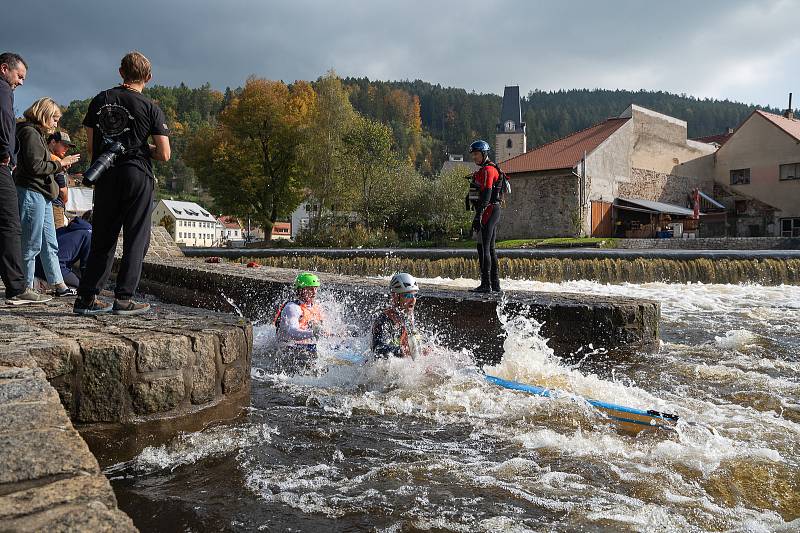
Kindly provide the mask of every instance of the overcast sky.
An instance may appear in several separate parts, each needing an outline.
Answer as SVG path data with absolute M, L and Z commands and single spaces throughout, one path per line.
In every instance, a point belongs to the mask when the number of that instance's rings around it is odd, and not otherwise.
M 380 80 L 416 79 L 483 92 L 502 94 L 503 85 L 519 84 L 524 95 L 532 89 L 613 88 L 662 90 L 785 108 L 790 90 L 800 102 L 800 0 L 668 0 L 561 0 L 548 2 L 529 0 L 392 0 L 280 1 L 210 0 L 61 0 L 11 0 L 5 9 L 0 48 L 21 53 L 30 66 L 27 82 L 15 92 L 18 113 L 38 97 L 50 95 L 63 105 L 118 83 L 119 58 L 129 50 L 138 49 L 151 59 L 154 67 L 154 83 L 172 85 L 184 82 L 193 87 L 206 82 L 219 89 L 241 86 L 249 75 L 287 81 L 315 79 L 333 67 L 341 76 L 364 76 Z

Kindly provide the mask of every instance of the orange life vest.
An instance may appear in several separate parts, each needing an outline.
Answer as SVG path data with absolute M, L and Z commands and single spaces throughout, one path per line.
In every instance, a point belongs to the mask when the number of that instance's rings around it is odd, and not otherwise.
M 274 319 L 273 323 L 277 329 L 280 324 L 281 315 L 284 308 L 288 303 L 294 303 L 300 307 L 301 311 L 301 315 L 299 319 L 298 324 L 301 329 L 309 329 L 311 323 L 318 323 L 322 321 L 322 316 L 318 305 L 314 303 L 311 305 L 306 304 L 298 300 L 291 300 L 286 302 L 285 302 L 279 307 Z

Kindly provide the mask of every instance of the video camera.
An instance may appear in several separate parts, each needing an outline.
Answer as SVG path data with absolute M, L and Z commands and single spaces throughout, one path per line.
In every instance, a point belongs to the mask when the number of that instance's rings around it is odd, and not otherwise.
M 101 154 L 97 158 L 86 171 L 83 175 L 83 184 L 88 187 L 94 186 L 104 172 L 106 172 L 114 163 L 117 157 L 125 153 L 126 150 L 124 145 L 118 141 L 110 144 L 106 150 Z

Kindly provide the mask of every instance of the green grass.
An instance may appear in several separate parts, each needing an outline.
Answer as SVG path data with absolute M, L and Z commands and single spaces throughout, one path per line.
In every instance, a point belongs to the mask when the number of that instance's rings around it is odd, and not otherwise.
M 533 239 L 516 239 L 500 241 L 496 244 L 498 249 L 529 248 L 568 247 L 593 247 L 612 248 L 616 247 L 616 240 L 609 238 L 593 238 L 589 237 L 575 238 L 563 238 Z

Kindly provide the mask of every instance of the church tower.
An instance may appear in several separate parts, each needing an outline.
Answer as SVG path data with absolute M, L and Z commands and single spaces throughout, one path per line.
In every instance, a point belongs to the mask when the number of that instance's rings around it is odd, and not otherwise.
M 505 86 L 500 121 L 497 125 L 495 145 L 495 158 L 498 163 L 527 152 L 526 124 L 522 120 L 519 86 Z

